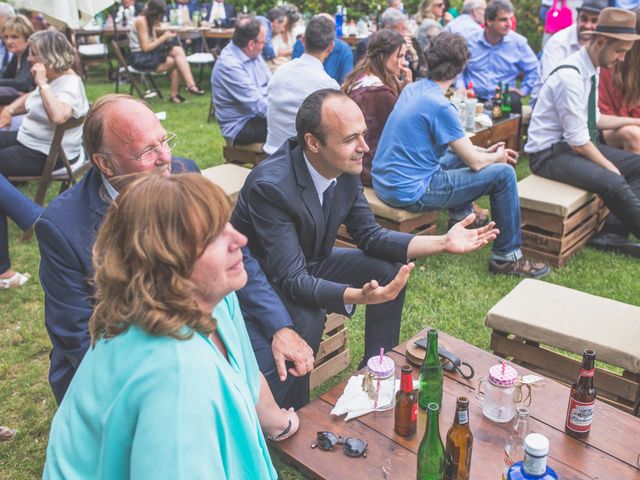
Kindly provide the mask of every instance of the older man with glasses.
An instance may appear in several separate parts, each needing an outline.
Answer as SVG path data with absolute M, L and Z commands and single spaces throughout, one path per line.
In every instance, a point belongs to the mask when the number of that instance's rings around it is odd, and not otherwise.
M 125 95 L 108 95 L 97 101 L 87 116 L 84 127 L 83 140 L 87 154 L 93 166 L 79 183 L 52 201 L 36 224 L 36 231 L 41 253 L 40 277 L 45 296 L 45 322 L 53 347 L 51 354 L 50 383 L 57 402 L 61 401 L 89 345 L 88 321 L 93 311 L 93 288 L 90 281 L 93 274 L 92 251 L 97 231 L 112 200 L 116 198 L 124 181 L 116 177 L 139 173 L 169 175 L 200 170 L 192 160 L 175 158 L 170 155 L 177 142 L 177 135 L 165 131 L 153 112 L 141 100 Z M 269 285 L 255 260 L 245 254 L 243 259 L 249 280 L 247 286 L 237 294 L 242 302 L 244 298 L 257 303 L 261 316 L 268 314 L 292 324 L 288 313 Z
M 468 39 L 470 35 L 483 29 L 481 25 L 484 23 L 485 10 L 487 5 L 485 0 L 464 0 L 462 7 L 462 12 L 459 16 L 455 18 L 444 27 L 444 31 L 459 34 Z

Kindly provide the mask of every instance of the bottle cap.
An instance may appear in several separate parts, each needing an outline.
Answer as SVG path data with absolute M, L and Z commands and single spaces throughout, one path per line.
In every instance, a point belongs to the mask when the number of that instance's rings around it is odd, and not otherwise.
M 524 448 L 527 453 L 535 457 L 541 457 L 547 455 L 549 450 L 549 441 L 544 435 L 536 433 L 532 433 L 526 436 Z
M 376 376 L 380 378 L 385 378 L 390 376 L 394 372 L 395 368 L 395 364 L 393 360 L 387 356 L 383 356 L 381 362 L 380 356 L 375 356 L 368 359 L 367 366 L 368 370 Z
M 493 384 L 497 386 L 505 387 L 509 387 L 515 385 L 518 381 L 518 375 L 517 370 L 513 367 L 503 362 L 503 363 L 495 365 L 489 369 L 489 381 Z

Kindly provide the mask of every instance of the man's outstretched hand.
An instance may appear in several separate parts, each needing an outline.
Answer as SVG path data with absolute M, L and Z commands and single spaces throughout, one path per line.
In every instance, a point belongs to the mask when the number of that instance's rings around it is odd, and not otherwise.
M 476 229 L 470 230 L 465 227 L 472 224 L 475 219 L 475 214 L 472 213 L 464 219 L 453 226 L 448 232 L 445 238 L 445 251 L 449 253 L 459 254 L 471 252 L 480 249 L 495 239 L 500 232 L 495 226 L 495 222 L 491 222 L 486 226 Z

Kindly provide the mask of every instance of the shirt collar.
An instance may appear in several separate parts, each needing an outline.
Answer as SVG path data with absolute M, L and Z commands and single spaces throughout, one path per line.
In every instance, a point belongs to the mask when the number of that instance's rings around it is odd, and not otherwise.
M 485 45 L 490 48 L 496 48 L 503 44 L 510 43 L 512 38 L 513 38 L 512 31 L 509 31 L 509 32 L 506 36 L 502 38 L 502 40 L 495 45 L 492 44 L 488 42 L 485 36 L 485 30 L 481 30 L 483 31 L 480 31 L 480 41 Z
M 243 50 L 234 44 L 232 40 L 229 42 L 229 46 L 232 50 L 234 52 L 234 56 L 238 57 L 243 63 L 250 61 L 256 60 L 257 59 L 252 59 L 247 56 Z
M 305 154 L 303 152 L 303 156 L 308 169 L 317 192 L 321 197 L 325 191 L 333 183 L 337 181 L 334 179 L 327 179 L 318 172 L 308 160 Z
M 105 188 L 111 199 L 111 200 L 115 200 L 118 197 L 119 193 L 113 186 L 109 181 L 105 175 L 101 172 L 100 174 L 101 176 L 102 182 Z
M 314 65 L 320 68 L 324 68 L 322 63 L 318 58 L 313 56 L 306 53 L 303 53 L 300 59 L 302 62 Z
M 585 73 L 590 77 L 594 75 L 597 75 L 598 71 L 596 67 L 594 66 L 592 61 L 587 51 L 587 46 L 581 47 L 579 53 L 583 64 L 587 70 Z

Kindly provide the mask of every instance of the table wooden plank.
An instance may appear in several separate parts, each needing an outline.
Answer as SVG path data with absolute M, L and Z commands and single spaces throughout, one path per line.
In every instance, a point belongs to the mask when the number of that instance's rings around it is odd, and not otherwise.
M 398 445 L 383 435 L 379 434 L 357 420 L 347 422 L 330 414 L 332 406 L 320 399 L 316 399 L 298 412 L 300 419 L 300 427 L 295 436 L 281 442 L 271 442 L 271 446 L 283 454 L 286 459 L 295 465 L 311 478 L 347 480 L 356 479 L 377 479 L 384 478 L 382 469 L 388 459 L 392 457 L 393 478 L 411 479 L 416 477 L 416 457 L 414 453 Z M 368 442 L 367 457 L 352 458 L 347 456 L 338 444 L 332 451 L 325 451 L 309 448 L 315 440 L 317 431 L 326 430 L 345 437 L 356 437 Z
M 640 419 L 617 409 L 601 401 L 597 401 L 591 434 L 585 439 L 578 440 L 579 443 L 589 445 L 609 454 L 632 467 L 637 467 L 640 453 Z M 553 428 L 563 432 L 569 392 L 567 387 L 551 379 L 545 379 L 544 384 L 535 386 L 533 390 L 533 399 L 531 407 L 531 416 Z M 451 379 L 475 389 L 478 378 L 484 376 L 490 367 L 503 359 L 498 357 L 443 332 L 439 332 L 440 337 L 447 344 L 448 348 L 462 359 L 472 364 L 476 372 L 476 376 L 471 382 L 455 374 L 444 373 Z M 404 355 L 407 343 L 412 342 L 426 334 L 426 330 L 398 346 L 393 351 Z M 521 366 L 512 364 L 521 375 L 536 373 Z
M 529 430 L 544 434 L 550 440 L 551 448 L 549 463 L 562 478 L 609 478 L 608 475 L 615 475 L 611 478 L 633 478 L 636 470 L 609 455 L 599 450 L 584 444 L 545 424 L 531 417 Z M 488 478 L 499 478 L 502 464 L 504 443 L 510 431 L 510 424 L 499 424 L 488 420 L 482 414 L 480 402 L 475 399 L 473 389 L 465 385 L 446 379 L 445 386 L 443 408 L 440 418 L 441 434 L 445 439 L 447 430 L 451 425 L 455 410 L 456 397 L 463 396 L 470 398 L 470 424 L 477 441 L 474 446 L 473 466 L 482 465 Z M 387 412 L 375 412 L 359 418 L 360 421 L 379 433 L 416 453 L 424 431 L 424 420 L 421 416 L 417 435 L 408 439 L 396 435 L 393 430 L 393 411 Z M 333 405 L 341 395 L 346 385 L 346 381 L 321 396 L 323 400 Z M 403 356 L 393 352 L 388 354 L 396 363 L 397 375 L 401 364 L 405 361 Z M 576 452 L 584 448 L 588 449 L 583 455 Z M 418 371 L 414 368 L 414 379 L 418 379 Z

